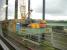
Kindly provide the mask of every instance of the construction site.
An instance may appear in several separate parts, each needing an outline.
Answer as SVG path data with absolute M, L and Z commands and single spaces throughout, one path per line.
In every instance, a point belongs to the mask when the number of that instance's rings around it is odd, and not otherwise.
M 65 20 L 47 20 L 46 17 L 46 8 L 44 7 L 48 7 L 44 4 L 48 3 L 46 1 L 48 0 L 39 0 L 41 1 L 37 0 L 0 0 L 0 50 L 67 50 L 67 21 Z

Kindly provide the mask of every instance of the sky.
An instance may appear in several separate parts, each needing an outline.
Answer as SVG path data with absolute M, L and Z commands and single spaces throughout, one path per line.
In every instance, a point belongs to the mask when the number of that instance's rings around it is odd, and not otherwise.
M 45 0 L 45 18 L 46 20 L 67 20 L 67 0 Z M 42 2 L 43 0 L 31 0 L 31 8 L 34 11 L 31 13 L 31 18 L 33 18 L 33 19 L 41 19 L 42 18 Z M 14 2 L 15 0 L 9 0 L 9 5 L 8 5 L 9 14 L 8 14 L 9 20 L 10 18 L 14 18 L 14 14 L 13 13 L 14 13 L 14 6 L 13 5 L 14 5 Z M 4 14 L 5 9 L 2 10 L 2 11 L 0 10 L 0 15 L 1 15 L 0 19 L 2 19 L 2 17 L 5 16 L 3 15 Z M 2 4 L 5 5 L 5 4 L 3 4 L 3 1 L 5 1 L 5 0 L 0 0 L 0 7 L 1 7 L 1 2 Z M 19 3 L 22 3 L 22 0 L 19 0 Z M 20 10 L 19 10 L 19 13 L 18 13 L 19 15 L 18 15 L 20 17 Z M 21 9 L 19 8 L 19 9 Z M 26 0 L 27 1 L 27 0 Z M 20 5 L 20 4 L 19 4 Z
M 46 19 L 55 20 L 67 20 L 67 0 L 46 0 L 45 3 L 45 11 Z
M 46 20 L 67 20 L 67 0 L 45 0 L 45 18 Z M 39 19 L 42 18 L 42 0 L 31 0 L 31 7 L 33 9 L 32 16 L 31 18 L 34 18 L 35 19 L 35 18 L 38 19 L 39 18 Z M 37 1 L 35 2 L 35 1 Z M 34 4 L 35 3 L 35 4 Z
M 4 7 L 5 3 L 5 0 L 0 0 L 0 21 L 3 21 L 5 18 L 5 11 Z
M 67 20 L 67 0 L 45 0 L 45 19 L 48 20 Z M 41 4 L 37 4 L 37 6 L 35 6 L 36 8 L 35 7 L 36 13 L 39 12 L 37 13 L 42 13 L 42 0 L 40 0 L 37 2 Z M 34 4 L 36 5 L 36 3 Z M 35 2 L 35 1 L 34 0 L 34 2 Z
M 15 10 L 15 6 L 14 8 L 15 4 L 15 0 L 9 0 L 8 3 L 8 19 L 14 19 L 15 14 L 14 16 L 15 13 L 14 10 Z
M 58 15 L 62 16 L 60 15 L 66 16 L 67 14 L 66 15 L 67 11 L 66 8 L 67 10 L 67 0 L 46 0 L 45 5 L 45 10 L 47 14 L 57 15 L 60 16 Z

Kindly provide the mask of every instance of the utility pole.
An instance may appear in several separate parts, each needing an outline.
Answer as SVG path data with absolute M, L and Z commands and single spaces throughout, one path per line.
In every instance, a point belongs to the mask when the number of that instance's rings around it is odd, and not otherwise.
M 43 0 L 43 21 L 45 18 L 45 0 Z

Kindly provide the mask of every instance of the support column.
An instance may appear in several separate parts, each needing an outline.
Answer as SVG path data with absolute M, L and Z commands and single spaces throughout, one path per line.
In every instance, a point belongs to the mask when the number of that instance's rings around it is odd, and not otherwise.
M 28 0 L 28 19 L 30 19 L 30 0 Z
M 15 0 L 15 19 L 19 18 L 18 17 L 18 0 Z
M 45 18 L 45 0 L 43 0 L 43 21 Z
M 16 30 L 16 22 L 18 21 L 16 21 L 18 18 L 18 0 L 15 0 L 15 17 L 13 21 L 13 31 L 15 34 Z
M 8 5 L 7 7 L 8 3 L 8 0 L 6 0 L 6 10 L 5 15 L 6 13 L 5 18 L 7 21 L 8 17 L 7 19 L 8 16 Z

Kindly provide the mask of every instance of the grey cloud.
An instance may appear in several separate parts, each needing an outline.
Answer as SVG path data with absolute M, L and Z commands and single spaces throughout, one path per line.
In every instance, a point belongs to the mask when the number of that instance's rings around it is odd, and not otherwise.
M 66 12 L 67 11 L 67 3 L 66 4 L 67 0 L 50 0 L 50 1 L 48 0 L 48 2 L 46 2 L 46 7 L 45 7 L 45 11 L 47 14 L 52 14 L 52 15 L 67 15 Z M 51 1 L 51 2 L 50 2 Z
M 61 1 L 59 0 L 46 0 L 45 8 L 45 12 L 49 14 L 58 14 L 63 12 L 62 6 L 61 5 Z
M 0 8 L 2 6 L 3 2 L 3 0 L 0 0 Z

